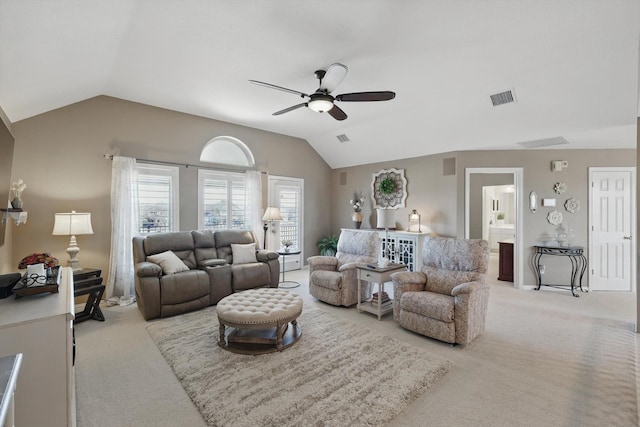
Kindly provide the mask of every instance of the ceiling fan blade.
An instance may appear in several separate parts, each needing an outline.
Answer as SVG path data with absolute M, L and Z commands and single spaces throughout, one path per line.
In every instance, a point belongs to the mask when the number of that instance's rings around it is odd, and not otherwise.
M 251 83 L 269 88 L 270 88 L 298 95 L 302 97 L 310 97 L 307 94 L 294 90 L 275 85 L 268 83 L 263 82 L 254 80 L 249 80 Z
M 283 114 L 294 110 L 308 105 L 307 104 L 305 101 L 305 103 L 301 103 L 284 109 L 273 113 L 274 116 Z
M 331 93 L 342 81 L 345 77 L 348 71 L 348 67 L 342 64 L 338 63 L 333 63 L 327 70 L 321 82 L 320 87 L 321 90 L 325 90 L 327 93 Z
M 383 101 L 390 100 L 395 98 L 395 93 L 391 91 L 374 91 L 370 92 L 362 92 L 342 94 L 336 96 L 335 99 L 339 101 L 348 102 L 355 102 L 378 101 Z
M 346 113 L 336 105 L 334 104 L 333 108 L 331 108 L 328 112 L 333 118 L 339 121 L 345 120 L 347 117 Z

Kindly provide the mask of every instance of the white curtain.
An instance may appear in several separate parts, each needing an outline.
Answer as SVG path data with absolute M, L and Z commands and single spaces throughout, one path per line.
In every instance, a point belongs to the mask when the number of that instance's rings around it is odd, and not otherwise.
M 260 247 L 263 247 L 263 228 L 262 217 L 263 213 L 262 202 L 262 183 L 261 172 L 257 171 L 246 171 L 246 202 L 245 206 L 247 207 L 247 224 L 250 229 L 254 231 L 260 242 Z
M 111 248 L 108 280 L 106 289 L 109 300 L 114 301 L 130 300 L 135 295 L 134 286 L 134 275 L 132 245 L 132 239 L 138 228 L 137 183 L 136 160 L 128 157 L 114 156 L 112 162 L 111 203 Z

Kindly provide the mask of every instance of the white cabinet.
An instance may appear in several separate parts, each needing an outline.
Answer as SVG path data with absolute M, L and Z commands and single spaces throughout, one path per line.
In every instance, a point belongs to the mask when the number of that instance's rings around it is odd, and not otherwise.
M 513 239 L 515 235 L 514 232 L 514 224 L 506 224 L 508 225 L 496 226 L 491 226 L 489 229 L 489 239 L 490 251 L 497 252 L 499 248 L 499 242 L 509 239 Z
M 17 299 L 13 296 L 0 300 L 0 357 L 20 353 L 24 355 L 15 393 L 15 422 L 17 426 L 36 426 L 59 427 L 75 426 L 75 382 L 73 362 L 73 329 L 74 309 L 73 276 L 70 268 L 63 268 L 59 293 L 32 295 Z
M 381 241 L 383 254 L 388 245 L 390 253 L 390 260 L 394 263 L 401 263 L 407 265 L 409 271 L 420 271 L 422 264 L 422 250 L 424 241 L 424 237 L 429 233 L 420 233 L 401 231 L 389 231 L 388 233 L 378 230 Z

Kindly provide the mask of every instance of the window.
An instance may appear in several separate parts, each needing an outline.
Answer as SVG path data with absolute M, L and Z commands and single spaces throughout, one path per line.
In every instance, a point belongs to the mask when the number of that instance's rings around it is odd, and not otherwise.
M 199 227 L 203 230 L 234 229 L 246 229 L 251 228 L 247 214 L 246 179 L 245 174 L 220 172 L 200 169 L 198 173 L 199 177 L 198 195 L 199 205 Z
M 137 182 L 138 190 L 137 194 L 139 233 L 153 233 L 179 230 L 179 171 L 178 167 L 146 164 L 137 164 Z

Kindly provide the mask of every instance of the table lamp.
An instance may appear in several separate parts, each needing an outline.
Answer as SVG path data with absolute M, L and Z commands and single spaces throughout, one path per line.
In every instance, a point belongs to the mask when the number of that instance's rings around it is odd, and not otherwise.
M 266 249 L 266 234 L 270 224 L 272 226 L 274 221 L 280 221 L 283 219 L 281 215 L 280 211 L 278 207 L 268 207 L 265 212 L 262 218 L 264 222 L 264 249 Z
M 409 230 L 407 231 L 411 231 L 411 223 L 417 221 L 418 225 L 418 229 L 417 232 L 420 233 L 421 231 L 421 216 L 417 211 L 416 209 L 413 209 L 409 215 Z
M 390 228 L 395 229 L 395 210 L 391 209 L 381 208 L 377 208 L 377 228 L 383 228 L 385 231 L 384 247 L 384 251 L 382 255 L 382 259 L 380 265 L 386 266 L 390 261 L 391 252 L 389 246 L 388 231 Z
M 80 250 L 77 244 L 76 235 L 93 234 L 91 222 L 91 213 L 77 213 L 73 211 L 69 213 L 56 213 L 52 235 L 64 235 L 71 236 L 69 246 L 66 250 L 70 258 L 66 264 L 75 271 L 81 270 L 77 256 Z

